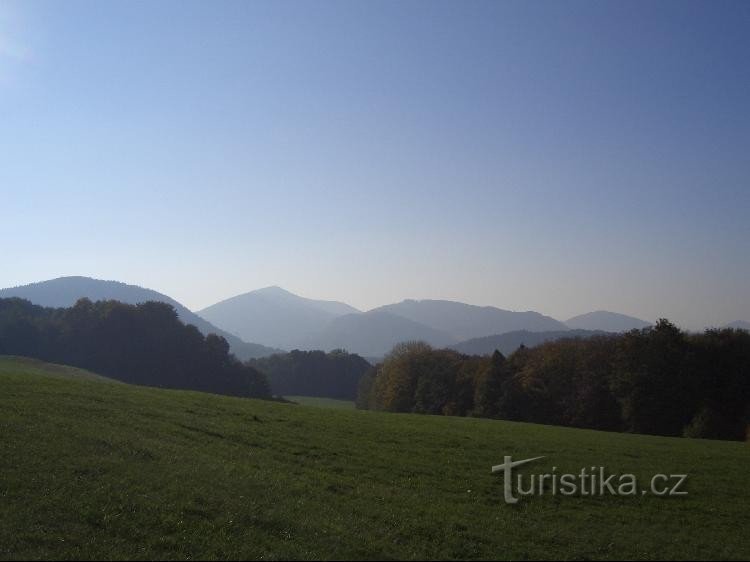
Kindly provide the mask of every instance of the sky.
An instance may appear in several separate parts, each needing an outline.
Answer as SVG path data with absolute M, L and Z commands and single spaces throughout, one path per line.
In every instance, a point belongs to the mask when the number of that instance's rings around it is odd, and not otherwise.
M 0 287 L 71 275 L 114 279 L 159 290 L 196 310 L 233 295 L 275 284 L 306 297 L 342 300 L 363 309 L 409 298 L 443 298 L 516 310 L 535 310 L 561 319 L 602 308 L 653 320 L 664 316 L 691 330 L 750 317 L 750 2 L 407 1 L 75 1 L 0 1 Z

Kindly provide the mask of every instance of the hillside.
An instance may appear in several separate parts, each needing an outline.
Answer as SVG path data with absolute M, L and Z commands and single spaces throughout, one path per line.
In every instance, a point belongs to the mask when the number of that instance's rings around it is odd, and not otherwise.
M 20 297 L 40 306 L 51 307 L 71 307 L 79 298 L 86 297 L 93 301 L 106 300 L 115 300 L 129 304 L 135 304 L 151 301 L 162 302 L 172 305 L 183 322 L 194 325 L 205 335 L 212 333 L 223 336 L 227 341 L 233 353 L 242 360 L 265 356 L 280 351 L 260 345 L 243 341 L 238 337 L 215 326 L 170 297 L 150 289 L 114 281 L 108 281 L 75 276 L 73 277 L 64 277 L 17 287 L 0 289 L 0 298 Z
M 750 322 L 744 321 L 735 321 L 727 325 L 727 327 L 732 328 L 745 330 L 750 331 Z
M 4 355 L 0 355 L 0 376 L 7 375 L 34 375 L 38 376 L 42 375 L 56 378 L 90 380 L 99 382 L 118 383 L 120 382 L 97 374 L 86 370 L 64 365 L 49 363 L 26 357 Z
M 339 399 L 352 401 L 356 399 L 360 379 L 371 368 L 370 364 L 360 356 L 338 351 L 326 353 L 320 350 L 310 351 L 295 350 L 284 354 L 277 354 L 264 358 L 250 360 L 248 364 L 266 376 L 273 395 L 285 396 L 290 395 Z
M 607 333 L 602 331 L 576 330 L 533 332 L 523 330 L 479 338 L 470 339 L 451 346 L 455 350 L 468 355 L 488 355 L 497 350 L 507 356 L 522 346 L 531 347 L 550 341 L 566 338 L 583 338 L 595 335 L 602 335 Z
M 173 307 L 165 303 L 150 301 L 135 305 L 114 301 L 90 301 L 83 298 L 70 308 L 43 307 L 15 297 L 0 300 L 0 355 L 24 356 L 86 369 L 123 382 L 156 387 L 199 391 L 247 397 L 271 398 L 266 377 L 231 354 L 228 343 L 214 334 L 204 336 L 195 326 L 183 324 Z
M 291 293 L 279 287 L 267 287 L 230 298 L 198 311 L 201 316 L 248 341 L 256 341 L 266 345 L 289 350 L 296 348 L 307 349 L 309 340 L 321 331 L 336 317 L 360 311 L 344 303 L 309 299 Z
M 570 318 L 564 323 L 571 329 L 589 330 L 611 332 L 625 332 L 634 329 L 643 329 L 653 324 L 644 320 L 623 314 L 606 311 L 595 311 Z
M 750 500 L 750 448 L 745 444 L 616 434 L 478 419 L 388 414 L 297 406 L 179 391 L 169 391 L 24 372 L 21 362 L 16 373 L 0 372 L 0 495 L 0 559 L 143 559 L 447 559 L 748 559 L 750 550 L 745 531 L 750 524 L 747 505 Z M 606 466 L 615 473 L 633 473 L 644 481 L 656 473 L 687 473 L 689 496 L 661 499 L 651 495 L 632 497 L 532 497 L 512 507 L 503 503 L 503 479 L 489 470 L 506 455 L 519 459 L 543 455 L 541 463 L 572 473 L 584 466 Z
M 400 316 L 379 310 L 341 316 L 331 321 L 320 333 L 308 340 L 307 349 L 320 349 L 328 351 L 334 349 L 341 348 L 365 357 L 377 357 L 385 355 L 398 343 L 408 341 L 424 341 L 437 347 L 442 347 L 456 342 L 450 334 Z
M 567 326 L 552 318 L 533 311 L 519 312 L 505 310 L 489 306 L 477 306 L 458 302 L 442 300 L 405 300 L 399 303 L 378 307 L 375 311 L 391 313 L 449 334 L 458 341 L 519 330 L 535 331 L 566 330 Z

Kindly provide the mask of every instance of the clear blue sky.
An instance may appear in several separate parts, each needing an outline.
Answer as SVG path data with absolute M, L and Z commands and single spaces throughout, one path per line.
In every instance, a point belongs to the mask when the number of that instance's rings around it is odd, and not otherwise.
M 514 309 L 532 309 L 561 318 L 596 309 L 616 310 L 649 319 L 666 316 L 689 328 L 750 317 L 750 2 L 426 2 L 390 1 L 294 2 L 0 1 L 0 287 L 74 274 L 126 281 L 160 290 L 196 309 L 241 292 L 275 283 L 309 297 L 342 299 L 362 309 L 406 298 L 447 298 Z

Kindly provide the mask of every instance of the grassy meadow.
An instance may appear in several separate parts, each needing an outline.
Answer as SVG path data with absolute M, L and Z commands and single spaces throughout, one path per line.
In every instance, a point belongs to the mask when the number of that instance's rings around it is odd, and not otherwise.
M 679 439 L 608 433 L 479 419 L 404 415 L 294 405 L 106 383 L 100 377 L 78 370 L 15 358 L 0 358 L 0 559 L 191 559 L 195 558 L 302 559 L 750 559 L 750 447 L 745 443 Z M 519 459 L 546 455 L 533 469 L 556 465 L 560 471 L 577 472 L 584 466 L 603 466 L 616 473 L 632 472 L 645 482 L 653 473 L 688 473 L 688 497 L 527 497 L 514 506 L 504 504 L 502 476 L 491 473 L 491 466 L 502 462 L 505 454 Z
M 297 396 L 284 396 L 285 399 L 303 406 L 308 406 L 326 408 L 347 409 L 352 411 L 355 407 L 355 403 L 352 401 L 343 400 L 321 397 Z

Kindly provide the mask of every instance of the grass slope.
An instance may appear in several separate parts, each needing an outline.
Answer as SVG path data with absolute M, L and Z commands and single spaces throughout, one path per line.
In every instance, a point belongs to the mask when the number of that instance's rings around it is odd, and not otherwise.
M 308 407 L 97 382 L 83 378 L 43 374 L 43 365 L 28 369 L 28 362 L 5 359 L 0 374 L 0 558 L 181 558 L 496 558 L 500 559 L 689 558 L 749 559 L 750 448 L 744 443 L 698 441 L 614 434 L 476 419 L 398 415 Z M 516 507 L 502 503 L 502 478 L 489 472 L 508 453 L 519 459 L 544 454 L 560 471 L 578 472 L 582 466 L 606 464 L 613 472 L 633 472 L 644 478 L 656 472 L 689 472 L 689 497 L 664 499 L 648 496 L 633 498 L 564 498 L 547 496 L 523 499 Z
M 47 363 L 33 358 L 0 355 L 0 376 L 5 375 L 38 375 L 61 378 L 71 378 L 121 384 L 120 382 L 85 370 L 65 365 Z
M 343 400 L 321 397 L 299 396 L 284 396 L 285 399 L 303 406 L 307 406 L 327 408 L 344 409 L 353 410 L 356 404 L 352 401 Z

